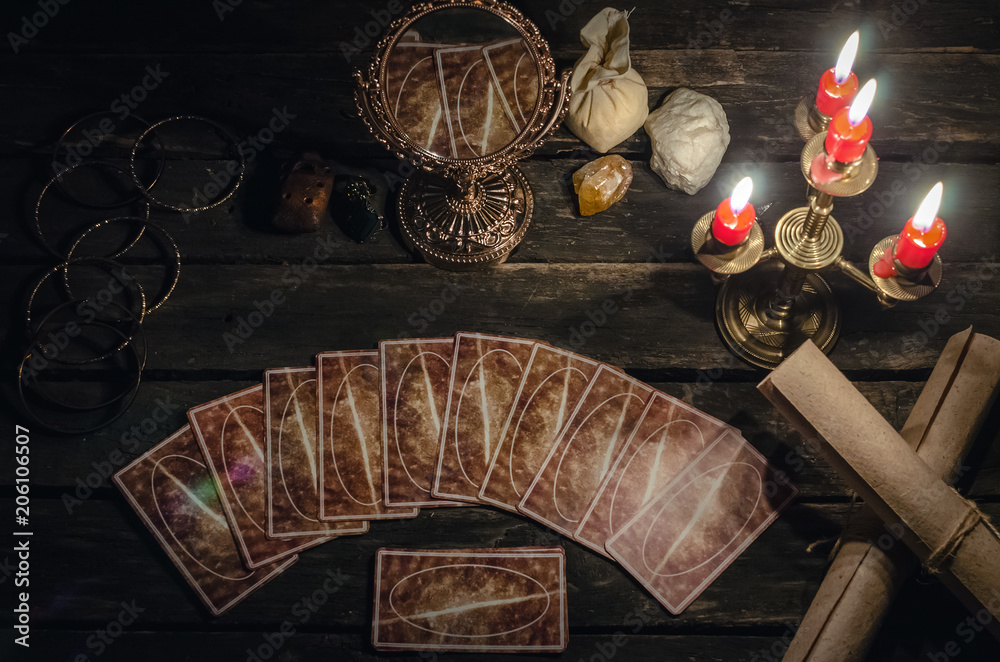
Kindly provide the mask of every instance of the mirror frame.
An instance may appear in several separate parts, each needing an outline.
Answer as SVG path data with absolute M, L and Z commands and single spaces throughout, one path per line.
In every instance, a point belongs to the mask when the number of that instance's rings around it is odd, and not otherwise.
M 564 101 L 569 91 L 569 71 L 559 78 L 549 46 L 537 27 L 517 9 L 503 0 L 432 0 L 414 5 L 409 12 L 392 23 L 378 43 L 367 71 L 356 71 L 356 102 L 361 115 L 367 126 L 381 143 L 401 158 L 411 160 L 416 167 L 441 173 L 463 186 L 488 174 L 501 172 L 532 153 L 555 129 L 561 121 L 567 109 Z M 494 153 L 473 159 L 448 158 L 430 152 L 413 141 L 399 125 L 391 112 L 384 81 L 387 74 L 389 55 L 403 35 L 419 20 L 431 14 L 449 8 L 467 8 L 483 10 L 497 16 L 517 31 L 536 59 L 539 74 L 537 102 L 531 119 L 512 142 Z M 560 107 L 553 110 L 558 101 Z

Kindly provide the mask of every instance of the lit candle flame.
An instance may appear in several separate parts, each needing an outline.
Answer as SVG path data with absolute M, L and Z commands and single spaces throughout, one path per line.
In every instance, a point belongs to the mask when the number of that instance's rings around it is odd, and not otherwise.
M 875 79 L 870 79 L 862 88 L 851 105 L 848 114 L 848 120 L 852 126 L 857 126 L 864 120 L 873 101 L 877 87 Z
M 835 79 L 838 85 L 845 83 L 851 72 L 858 48 L 859 42 L 859 32 L 855 31 L 848 39 L 843 48 L 839 56 L 835 67 L 834 74 Z
M 943 192 L 943 183 L 938 181 L 923 200 L 912 220 L 912 226 L 916 229 L 922 232 L 927 232 L 932 227 L 941 203 Z
M 736 186 L 730 198 L 730 207 L 734 214 L 739 214 L 747 205 L 752 192 L 753 186 L 751 177 L 744 177 Z

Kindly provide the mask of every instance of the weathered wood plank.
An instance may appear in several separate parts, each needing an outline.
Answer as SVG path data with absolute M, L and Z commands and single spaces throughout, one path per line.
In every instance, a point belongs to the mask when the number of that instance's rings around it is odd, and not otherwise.
M 996 51 L 996 6 L 987 0 L 956 2 L 925 0 L 913 4 L 879 0 L 860 4 L 821 0 L 803 3 L 790 0 L 739 2 L 716 0 L 663 3 L 644 0 L 635 2 L 636 13 L 632 21 L 632 40 L 643 47 L 684 48 L 692 44 L 705 48 L 817 50 L 836 54 L 847 34 L 860 27 L 864 32 L 864 48 L 877 51 L 966 49 Z M 140 8 L 128 3 L 103 5 L 99 8 L 65 6 L 21 51 L 70 52 L 145 52 L 168 51 L 225 52 L 341 52 L 341 42 L 356 40 L 365 49 L 363 30 L 379 33 L 378 19 L 385 23 L 410 2 L 329 3 L 318 0 L 293 2 L 212 2 L 186 1 L 146 3 Z M 585 0 L 514 0 L 554 44 L 576 44 L 580 29 L 601 7 Z M 21 16 L 39 10 L 34 2 L 25 0 L 4 5 L 3 24 L 16 31 L 21 25 Z
M 45 151 L 71 122 L 90 111 L 112 108 L 116 112 L 127 110 L 120 99 L 148 78 L 145 67 L 158 64 L 166 75 L 149 93 L 141 89 L 134 111 L 148 119 L 191 112 L 230 122 L 242 132 L 255 134 L 271 120 L 275 107 L 295 116 L 278 138 L 286 144 L 319 149 L 332 156 L 385 157 L 386 151 L 374 140 L 356 115 L 352 74 L 356 66 L 333 54 L 209 55 L 159 54 L 114 56 L 80 55 L 69 61 L 61 55 L 0 56 L 0 66 L 6 73 L 2 89 L 7 97 L 19 99 L 8 111 L 9 121 L 0 126 L 0 156 L 40 149 Z M 936 141 L 951 141 L 945 160 L 994 162 L 1000 133 L 991 109 L 981 98 L 996 94 L 1000 71 L 1000 54 L 935 53 L 868 55 L 856 66 L 861 78 L 877 77 L 881 86 L 871 114 L 876 127 L 873 145 L 884 160 L 917 158 Z M 729 150 L 737 160 L 746 160 L 750 154 L 764 154 L 764 160 L 797 160 L 802 144 L 791 124 L 797 100 L 814 93 L 819 74 L 831 65 L 831 54 L 726 50 L 651 51 L 637 46 L 632 62 L 648 83 L 650 107 L 657 106 L 665 93 L 679 86 L 688 86 L 717 98 L 727 112 L 732 138 Z M 585 146 L 563 127 L 538 152 L 544 156 L 584 150 Z M 614 151 L 632 154 L 649 154 L 649 141 L 642 129 Z
M 763 227 L 770 233 L 783 212 L 806 204 L 803 177 L 796 163 L 732 161 L 728 156 L 712 183 L 693 197 L 667 188 L 645 161 L 632 161 L 634 181 L 624 200 L 597 216 L 580 217 L 572 187 L 572 173 L 586 162 L 581 159 L 530 160 L 520 165 L 532 185 L 536 202 L 533 224 L 523 245 L 509 260 L 516 263 L 583 262 L 691 262 L 690 233 L 695 221 L 729 195 L 737 179 L 749 173 L 756 183 L 753 200 Z M 898 232 L 935 181 L 944 181 L 946 194 L 940 215 L 950 222 L 948 243 L 941 253 L 948 264 L 988 260 L 1000 242 L 1000 224 L 963 222 L 964 219 L 988 218 L 1000 204 L 1000 166 L 920 162 L 882 163 L 876 184 L 863 196 L 838 200 L 834 214 L 846 232 L 846 254 L 858 262 L 867 262 L 868 250 L 884 237 Z M 153 219 L 169 230 L 178 243 L 185 260 L 192 263 L 275 263 L 300 261 L 314 251 L 317 235 L 279 235 L 269 229 L 274 200 L 264 192 L 277 183 L 258 179 L 253 165 L 250 178 L 233 202 L 194 216 L 187 222 L 178 214 L 154 211 Z M 37 245 L 27 220 L 43 180 L 33 159 L 0 159 L 0 208 L 23 221 L 4 231 L 10 235 L 0 242 L 0 258 L 49 261 L 49 256 Z M 355 244 L 329 218 L 319 236 L 332 235 L 330 264 L 409 263 L 416 259 L 391 232 L 380 233 L 364 244 Z M 46 198 L 43 210 L 43 231 L 65 250 L 80 231 L 109 212 L 81 209 Z M 210 181 L 201 169 L 171 166 L 164 178 L 163 195 L 173 199 Z M 395 162 L 382 161 L 383 178 L 388 186 L 399 184 Z M 390 212 L 394 212 L 395 194 L 390 195 Z
M 287 638 L 267 632 L 280 649 L 276 654 L 262 632 L 187 632 L 180 637 L 174 634 L 138 631 L 125 633 L 110 646 L 103 644 L 93 631 L 40 630 L 34 635 L 32 648 L 44 659 L 72 659 L 79 653 L 95 655 L 101 650 L 101 660 L 130 662 L 147 657 L 152 649 L 176 662 L 199 662 L 205 659 L 252 660 L 251 653 L 270 659 L 275 655 L 287 662 L 334 660 L 338 662 L 370 662 L 387 659 L 371 650 L 370 635 L 344 634 L 321 634 L 305 631 L 297 619 L 292 619 L 295 634 Z M 751 654 L 781 644 L 781 637 L 632 635 L 630 627 L 621 629 L 621 636 L 572 634 L 563 657 L 570 660 L 602 660 L 599 656 L 612 653 L 619 659 L 698 660 L 702 662 L 731 662 L 748 659 Z M 457 662 L 500 662 L 510 659 L 510 655 L 482 653 L 472 654 L 451 653 L 437 658 Z M 551 655 L 518 654 L 517 660 L 525 662 L 543 662 L 554 659 Z M 413 661 L 433 658 L 428 654 L 399 654 L 394 658 Z M 88 639 L 94 644 L 89 650 L 86 646 Z
M 192 407 L 248 386 L 254 382 L 191 381 L 169 382 L 146 380 L 136 401 L 125 416 L 101 431 L 70 439 L 47 434 L 17 414 L 6 411 L 0 417 L 0 426 L 26 425 L 32 432 L 32 485 L 50 490 L 49 494 L 62 499 L 69 515 L 76 509 L 75 499 L 104 498 L 111 484 L 108 476 L 186 423 L 186 411 Z M 710 382 L 706 373 L 704 379 L 691 382 L 652 382 L 653 386 L 737 427 L 750 442 L 788 474 L 799 489 L 802 499 L 847 498 L 851 493 L 831 468 L 809 449 L 800 445 L 800 437 L 760 396 L 753 383 Z M 922 382 L 861 382 L 857 387 L 894 427 L 900 428 L 922 387 Z M 973 497 L 1000 496 L 1000 445 L 993 445 L 979 466 L 970 492 Z M 0 485 L 14 485 L 14 464 L 7 464 L 0 475 Z
M 268 633 L 281 650 L 277 654 L 264 638 L 265 632 L 189 632 L 180 637 L 164 633 L 138 631 L 125 633 L 110 646 L 103 644 L 92 631 L 39 631 L 33 640 L 33 649 L 45 659 L 74 659 L 74 653 L 89 653 L 96 658 L 96 652 L 101 650 L 101 659 L 130 661 L 144 657 L 153 649 L 178 662 L 197 662 L 207 658 L 253 660 L 248 650 L 269 660 L 275 655 L 288 662 L 311 660 L 335 660 L 339 662 L 370 662 L 386 658 L 375 653 L 370 646 L 370 636 L 351 634 L 321 634 L 300 631 L 303 626 L 294 618 L 295 634 L 287 638 Z M 632 635 L 629 627 L 621 629 L 621 634 L 594 635 L 572 634 L 563 657 L 567 659 L 600 660 L 599 655 L 613 653 L 621 659 L 697 660 L 707 662 L 730 662 L 748 659 L 752 653 L 780 643 L 780 637 L 773 637 Z M 451 653 L 437 658 L 457 662 L 498 662 L 511 659 L 509 655 L 483 653 L 471 654 Z M 526 662 L 543 662 L 554 658 L 550 655 L 518 654 L 517 659 Z M 410 653 L 395 656 L 407 660 L 435 659 L 428 654 Z M 88 639 L 94 643 L 89 650 L 86 645 Z
M 93 631 L 75 630 L 40 630 L 33 634 L 32 648 L 46 659 L 74 659 L 76 655 L 101 654 L 101 659 L 111 661 L 141 659 L 153 649 L 177 662 L 194 662 L 210 656 L 216 659 L 253 659 L 252 655 L 260 656 L 258 649 L 270 660 L 276 651 L 264 638 L 265 633 L 234 632 L 216 633 L 189 632 L 180 637 L 171 634 L 136 631 L 122 634 L 108 647 Z M 649 659 L 694 659 L 719 662 L 736 660 L 756 649 L 767 649 L 772 642 L 766 637 L 680 637 L 660 636 L 636 637 L 623 634 L 616 642 L 614 636 L 572 635 L 565 653 L 568 659 L 586 659 L 605 650 L 625 655 L 645 655 Z M 382 658 L 370 649 L 370 636 L 304 633 L 293 625 L 294 633 L 288 637 L 268 633 L 279 646 L 283 660 L 308 660 L 335 659 L 339 662 L 369 662 Z M 449 654 L 446 659 L 485 662 L 509 659 L 509 655 L 480 654 Z M 542 662 L 553 657 L 520 654 L 517 659 L 527 662 Z M 415 652 L 398 658 L 412 660 L 423 659 Z M 14 647 L 5 642 L 4 648 Z
M 978 266 L 1000 247 L 1000 229 L 988 222 L 998 208 L 1000 131 L 988 101 L 1000 95 L 1000 6 L 992 0 L 843 0 L 640 1 L 632 21 L 633 62 L 649 84 L 651 105 L 681 84 L 713 95 L 728 111 L 733 140 L 716 181 L 695 197 L 668 191 L 646 165 L 650 143 L 641 131 L 616 149 L 636 165 L 636 181 L 626 201 L 598 217 L 579 219 L 568 182 L 572 171 L 594 155 L 564 128 L 523 166 L 537 194 L 536 224 L 511 265 L 490 274 L 453 275 L 419 265 L 387 232 L 358 247 L 334 229 L 330 257 L 298 288 L 289 277 L 317 247 L 317 237 L 287 237 L 266 233 L 260 179 L 250 181 L 238 201 L 185 223 L 173 215 L 158 216 L 177 238 L 186 262 L 175 299 L 149 319 L 150 365 L 140 397 L 125 418 L 100 433 L 65 440 L 33 432 L 34 501 L 33 652 L 41 659 L 95 658 L 86 638 L 118 616 L 121 601 L 135 598 L 147 611 L 99 659 L 247 659 L 246 649 L 263 643 L 330 568 L 348 575 L 346 586 L 271 658 L 286 660 L 381 660 L 369 646 L 371 558 L 379 546 L 427 547 L 559 544 L 562 539 L 527 521 L 483 508 L 424 514 L 415 521 L 381 523 L 367 536 L 336 541 L 315 551 L 231 614 L 213 622 L 122 498 L 106 483 L 69 513 L 60 497 L 119 449 L 141 452 L 183 422 L 183 409 L 243 386 L 267 365 L 307 363 L 317 350 L 371 346 L 381 338 L 481 330 L 537 337 L 628 368 L 634 374 L 741 428 L 754 445 L 787 469 L 803 497 L 681 617 L 673 619 L 616 566 L 568 541 L 572 639 L 564 660 L 637 659 L 747 661 L 780 657 L 780 643 L 803 614 L 823 575 L 828 546 L 808 544 L 836 535 L 847 512 L 846 489 L 820 458 L 790 451 L 797 438 L 754 390 L 759 373 L 732 359 L 717 339 L 712 323 L 715 288 L 687 252 L 693 219 L 716 205 L 739 173 L 755 175 L 759 210 L 766 230 L 804 193 L 796 165 L 801 144 L 789 129 L 792 110 L 855 27 L 863 31 L 858 76 L 879 78 L 880 92 L 873 111 L 882 175 L 869 194 L 839 203 L 835 215 L 849 230 L 847 255 L 862 263 L 872 243 L 896 231 L 934 180 L 946 181 L 945 218 L 951 220 L 943 289 L 921 302 L 882 312 L 867 294 L 833 275 L 845 312 L 844 336 L 833 357 L 892 424 L 900 426 L 947 337 L 968 325 L 998 336 L 997 291 Z M 230 123 L 244 136 L 264 128 L 276 106 L 296 115 L 266 154 L 281 158 L 300 148 L 317 148 L 328 155 L 386 162 L 386 155 L 354 114 L 351 72 L 368 61 L 370 44 L 346 60 L 340 46 L 390 3 L 243 0 L 219 17 L 217 2 L 178 0 L 168 3 L 66 3 L 29 44 L 0 54 L 6 113 L 0 128 L 0 201 L 0 296 L 5 373 L 20 338 L 19 302 L 34 273 L 48 262 L 17 224 L 53 140 L 70 122 L 129 93 L 158 62 L 169 75 L 135 109 L 148 118 L 195 111 Z M 939 659 L 947 641 L 959 642 L 962 660 L 1000 659 L 1000 648 L 987 636 L 961 641 L 956 628 L 968 615 L 936 582 L 909 583 L 871 657 L 890 662 Z M 578 30 L 602 5 L 574 0 L 516 1 L 550 40 L 560 67 L 570 66 L 581 52 Z M 994 518 L 1000 515 L 1000 445 L 992 445 L 971 490 Z M 243 342 L 225 338 L 277 287 L 288 298 Z M 23 16 L 39 11 L 36 0 L 20 0 L 0 7 L 0 24 L 17 33 Z M 608 300 L 616 311 L 589 333 L 591 320 Z M 438 299 L 449 282 L 461 292 L 453 304 Z M 10 498 L 10 463 L 2 464 L 0 485 Z M 6 407 L 0 425 L 25 421 Z M 138 442 L 128 445 L 122 435 L 138 423 Z M 611 649 L 617 629 L 629 634 L 624 646 Z M 626 626 L 631 617 L 644 623 L 638 635 Z M 178 187 L 202 185 L 180 178 Z M 157 422 L 158 405 L 170 412 Z
M 90 654 L 94 660 L 101 651 L 101 660 L 131 662 L 138 659 L 148 659 L 151 651 L 178 662 L 200 662 L 205 659 L 253 660 L 248 651 L 286 662 L 324 661 L 333 659 L 339 662 L 371 662 L 384 659 L 371 649 L 369 634 L 332 634 L 303 631 L 308 627 L 291 620 L 295 633 L 289 637 L 277 637 L 274 630 L 267 631 L 281 650 L 268 656 L 274 649 L 264 638 L 265 632 L 185 632 L 182 637 L 174 633 L 144 631 L 141 623 L 127 630 L 110 645 L 103 644 L 94 630 L 60 630 L 40 629 L 33 635 L 32 648 L 44 659 L 74 659 L 76 654 Z M 689 634 L 681 636 L 657 634 L 632 634 L 633 625 L 604 634 L 571 634 L 567 649 L 560 659 L 590 662 L 608 662 L 612 659 L 715 662 L 752 662 L 778 659 L 787 646 L 794 623 L 790 623 L 776 634 L 768 635 Z M 945 604 L 933 603 L 940 619 L 919 628 L 913 627 L 913 621 L 903 624 L 900 618 L 890 618 L 871 655 L 881 662 L 923 662 L 933 653 L 942 651 L 946 642 L 955 640 L 953 628 L 965 615 L 960 606 L 952 604 L 947 595 L 920 596 L 925 599 L 942 598 Z M 962 662 L 992 659 L 1000 654 L 1000 650 L 990 637 L 980 636 L 963 645 L 959 657 L 949 658 Z M 510 659 L 510 655 L 453 653 L 436 657 L 451 662 L 503 662 Z M 524 662 L 546 662 L 554 657 L 522 654 L 516 658 Z M 395 658 L 415 661 L 429 658 L 413 653 Z
M 695 377 L 698 370 L 720 370 L 753 378 L 759 374 L 735 359 L 717 339 L 713 322 L 716 288 L 701 265 L 655 264 L 504 265 L 499 271 L 459 274 L 443 272 L 427 265 L 333 266 L 294 263 L 288 266 L 183 266 L 179 285 L 167 305 L 151 315 L 143 327 L 150 346 L 147 370 L 259 370 L 267 366 L 302 364 L 324 349 L 373 347 L 380 340 L 405 336 L 449 336 L 460 330 L 505 333 L 552 342 L 624 368 Z M 975 264 L 949 265 L 940 291 L 921 300 L 882 312 L 872 295 L 836 273 L 830 279 L 843 307 L 843 335 L 832 357 L 838 368 L 850 371 L 926 370 L 932 367 L 948 337 L 972 324 L 981 333 L 1000 335 L 997 316 L 1000 294 L 991 284 L 995 272 Z M 38 274 L 26 275 L 23 268 L 0 267 L 0 295 L 15 310 Z M 131 271 L 154 291 L 163 272 L 134 266 Z M 16 334 L 22 318 L 15 312 L 5 325 Z M 272 297 L 280 303 L 270 307 L 262 303 Z
M 619 566 L 523 518 L 481 508 L 425 512 L 413 520 L 378 522 L 367 535 L 343 537 L 301 555 L 299 562 L 227 614 L 211 622 L 217 626 L 272 624 L 289 617 L 298 601 L 308 598 L 331 570 L 343 583 L 330 603 L 315 614 L 310 622 L 315 627 L 362 628 L 370 622 L 371 560 L 379 547 L 428 548 L 501 547 L 562 544 L 566 547 L 569 613 L 570 622 L 575 628 L 620 627 L 630 615 L 663 632 L 699 626 L 778 626 L 799 619 L 823 576 L 828 546 L 820 545 L 810 552 L 805 549 L 812 543 L 838 534 L 850 505 L 797 504 L 792 506 L 681 615 L 673 618 L 629 577 Z M 112 501 L 88 501 L 69 517 L 59 501 L 46 499 L 33 502 L 33 565 L 46 571 L 32 591 L 35 623 L 40 625 L 76 614 L 96 623 L 116 617 L 122 601 L 136 600 L 148 620 L 167 627 L 208 622 L 202 607 L 151 535 L 147 532 L 122 497 Z M 995 517 L 1000 511 L 1000 504 L 987 504 L 984 511 Z

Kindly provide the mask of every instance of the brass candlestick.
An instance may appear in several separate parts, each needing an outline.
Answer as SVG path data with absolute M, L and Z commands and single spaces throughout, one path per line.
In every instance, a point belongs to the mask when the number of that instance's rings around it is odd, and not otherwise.
M 799 134 L 804 141 L 809 141 L 817 134 L 826 131 L 832 118 L 828 115 L 819 110 L 814 101 L 807 97 L 803 97 L 795 108 L 794 124 Z
M 765 249 L 762 230 L 755 224 L 748 239 L 741 245 L 722 252 L 711 237 L 712 212 L 698 220 L 690 238 L 696 258 L 723 282 L 716 304 L 716 321 L 721 338 L 736 355 L 754 365 L 772 370 L 809 338 L 825 353 L 830 353 L 839 336 L 841 321 L 837 302 L 821 272 L 836 269 L 873 292 L 884 306 L 890 307 L 899 301 L 911 301 L 932 293 L 940 283 L 942 271 L 941 259 L 937 255 L 927 269 L 915 273 L 895 262 L 897 276 L 882 278 L 875 276 L 875 267 L 894 246 L 896 237 L 888 237 L 877 244 L 870 255 L 868 271 L 861 270 L 843 257 L 844 235 L 832 212 L 835 198 L 857 196 L 873 185 L 879 165 L 874 151 L 869 145 L 860 159 L 853 163 L 827 163 L 827 167 L 837 175 L 834 182 L 812 176 L 813 162 L 824 152 L 825 129 L 810 137 L 801 153 L 801 170 L 810 187 L 808 206 L 791 210 L 782 217 L 775 228 L 775 248 Z

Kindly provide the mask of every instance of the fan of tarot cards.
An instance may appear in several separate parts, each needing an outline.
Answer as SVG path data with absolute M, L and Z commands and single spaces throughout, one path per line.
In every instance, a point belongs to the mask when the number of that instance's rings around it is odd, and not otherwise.
M 673 614 L 679 614 L 771 523 L 797 490 L 730 426 L 611 367 L 539 341 L 460 332 L 453 338 L 383 340 L 378 350 L 321 352 L 314 367 L 268 369 L 263 383 L 189 410 L 189 423 L 114 476 L 115 482 L 214 616 L 223 613 L 295 562 L 298 553 L 342 536 L 364 534 L 373 520 L 412 518 L 423 508 L 487 505 L 530 518 L 621 564 Z M 447 551 L 381 550 L 377 554 L 373 643 L 380 650 L 464 650 L 559 651 L 566 646 L 565 555 L 560 547 Z

